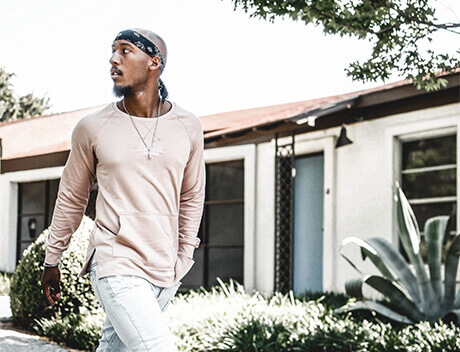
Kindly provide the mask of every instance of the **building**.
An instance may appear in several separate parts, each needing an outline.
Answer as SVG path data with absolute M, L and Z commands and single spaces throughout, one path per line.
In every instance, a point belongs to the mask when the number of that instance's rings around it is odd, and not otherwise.
M 421 226 L 428 217 L 439 214 L 452 214 L 451 235 L 459 232 L 458 196 L 460 105 L 460 72 L 446 77 L 449 83 L 447 88 L 434 92 L 418 91 L 406 80 L 367 90 L 312 100 L 223 113 L 200 117 L 205 131 L 205 155 L 207 166 L 206 202 L 200 234 L 201 245 L 195 252 L 196 263 L 184 280 L 184 287 L 209 286 L 217 283 L 217 275 L 225 281 L 231 277 L 244 284 L 247 290 L 256 289 L 261 292 L 284 291 L 344 291 L 344 282 L 358 273 L 338 254 L 342 240 L 350 235 L 364 238 L 381 236 L 398 246 L 392 188 L 397 180 L 401 183 L 413 206 Z M 81 117 L 101 107 L 61 114 L 43 116 L 0 124 L 2 147 L 0 182 L 0 209 L 4 215 L 0 219 L 0 270 L 12 272 L 23 250 L 40 231 L 49 224 L 60 176 L 69 151 L 71 131 Z M 339 137 L 344 131 L 352 144 Z M 357 252 L 350 254 L 359 261 Z

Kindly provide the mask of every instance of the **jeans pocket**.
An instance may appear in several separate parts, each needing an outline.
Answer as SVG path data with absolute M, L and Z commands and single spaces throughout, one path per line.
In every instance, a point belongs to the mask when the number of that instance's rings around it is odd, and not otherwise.
M 158 299 L 160 307 L 163 312 L 165 312 L 171 301 L 174 300 L 176 294 L 179 288 L 182 284 L 182 283 L 183 282 L 179 281 L 177 283 L 170 287 L 162 288 L 161 294 L 160 295 Z

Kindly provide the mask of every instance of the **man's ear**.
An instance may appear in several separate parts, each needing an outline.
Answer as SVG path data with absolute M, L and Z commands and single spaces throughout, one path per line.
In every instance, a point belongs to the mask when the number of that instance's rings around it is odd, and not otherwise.
M 156 57 L 151 58 L 149 67 L 151 70 L 160 69 L 161 61 L 159 57 L 155 56 Z

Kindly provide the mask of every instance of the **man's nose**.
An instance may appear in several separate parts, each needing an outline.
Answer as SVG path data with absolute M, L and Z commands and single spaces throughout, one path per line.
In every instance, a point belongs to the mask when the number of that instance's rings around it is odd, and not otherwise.
M 120 63 L 119 56 L 115 50 L 114 54 L 113 52 L 109 60 L 109 61 L 112 66 L 115 66 L 119 64 Z

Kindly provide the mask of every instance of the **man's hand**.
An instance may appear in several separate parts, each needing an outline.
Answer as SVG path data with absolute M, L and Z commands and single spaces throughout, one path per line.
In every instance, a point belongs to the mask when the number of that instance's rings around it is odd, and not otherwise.
M 60 284 L 60 271 L 58 266 L 54 267 L 45 267 L 44 270 L 41 281 L 43 293 L 45 298 L 49 303 L 53 305 L 61 298 Z

